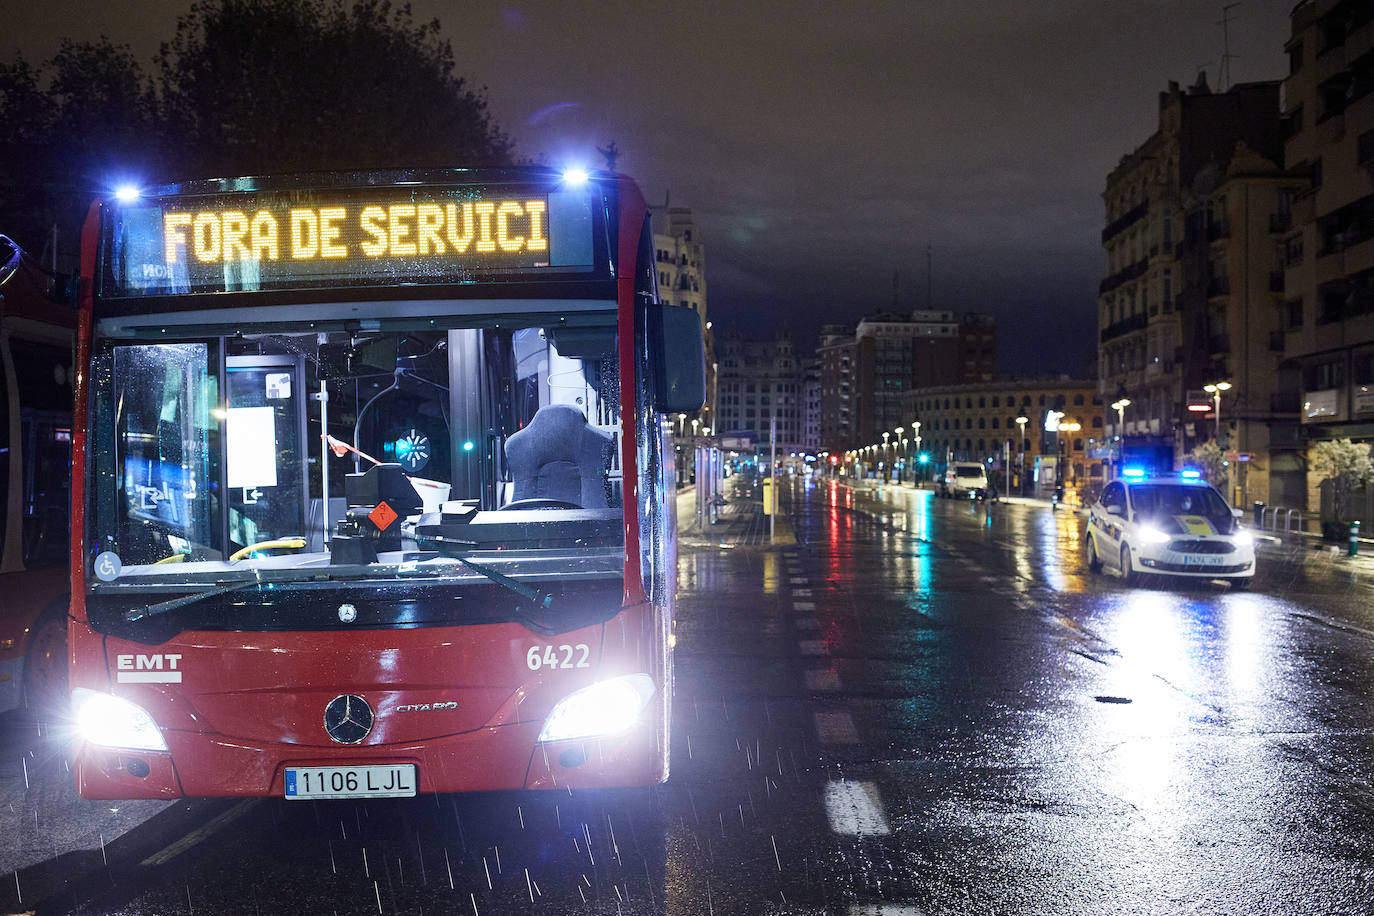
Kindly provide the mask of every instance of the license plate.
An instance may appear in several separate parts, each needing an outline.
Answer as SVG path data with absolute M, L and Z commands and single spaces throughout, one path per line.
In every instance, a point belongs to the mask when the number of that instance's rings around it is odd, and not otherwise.
M 1227 558 L 1222 556 L 1190 556 L 1185 558 L 1185 565 L 1206 566 L 1212 566 L 1225 565 Z
M 372 765 L 329 767 L 288 767 L 285 771 L 285 798 L 290 799 L 352 798 L 369 797 L 410 797 L 416 795 L 416 767 L 412 764 Z

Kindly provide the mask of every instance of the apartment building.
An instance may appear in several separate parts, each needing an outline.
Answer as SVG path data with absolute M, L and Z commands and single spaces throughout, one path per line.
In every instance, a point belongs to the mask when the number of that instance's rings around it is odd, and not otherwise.
M 710 427 L 717 400 L 716 361 L 712 324 L 707 309 L 706 252 L 690 208 L 665 206 L 650 208 L 655 251 L 655 263 L 660 299 L 666 303 L 694 309 L 702 321 L 706 348 L 706 399 L 704 408 L 694 415 L 700 426 Z
M 776 418 L 777 450 L 782 453 L 805 452 L 804 428 L 805 410 L 801 369 L 792 338 L 783 334 L 771 340 L 754 340 L 727 334 L 719 343 L 718 401 L 716 414 L 719 426 L 714 429 L 715 434 L 734 437 L 751 437 L 756 444 L 765 445 L 769 442 L 770 418 Z
M 996 327 L 991 315 L 935 310 L 918 310 L 908 314 L 880 313 L 860 320 L 852 329 L 830 325 L 823 331 L 818 354 L 821 361 L 821 446 L 836 453 L 875 442 L 904 422 L 908 396 L 913 389 L 930 385 L 992 380 L 995 371 Z
M 1289 378 L 1284 390 L 1298 412 L 1302 435 L 1297 448 L 1328 439 L 1374 440 L 1374 4 L 1349 0 L 1309 0 L 1292 8 L 1287 52 L 1290 72 L 1283 82 L 1283 113 L 1288 132 L 1283 155 L 1291 171 L 1309 178 L 1308 187 L 1294 199 L 1281 241 L 1284 254 L 1282 328 L 1283 364 Z M 1284 504 L 1317 508 L 1316 480 L 1306 480 L 1305 494 L 1284 493 Z M 1295 459 L 1294 476 L 1301 474 L 1301 462 Z
M 1102 232 L 1106 275 L 1099 286 L 1099 401 L 1130 403 L 1105 415 L 1105 440 L 1120 445 L 1171 449 L 1178 464 L 1197 445 L 1213 439 L 1232 457 L 1231 498 L 1234 502 L 1270 501 L 1287 489 L 1292 458 L 1281 451 L 1295 441 L 1295 413 L 1282 395 L 1283 229 L 1304 179 L 1284 170 L 1278 82 L 1238 84 L 1225 92 L 1212 92 L 1202 77 L 1186 91 L 1173 82 L 1159 96 L 1157 129 L 1108 174 L 1104 196 L 1106 225 Z M 1221 422 L 1217 417 L 1209 385 L 1221 387 Z
M 1010 454 L 1013 477 L 1023 468 L 1029 473 L 1038 457 L 1062 453 L 1067 471 L 1066 479 L 1076 486 L 1099 487 L 1104 482 L 1105 462 L 1088 457 L 1088 440 L 1103 435 L 1104 417 L 1102 399 L 1095 379 L 1049 378 L 1025 378 L 968 384 L 935 386 L 912 390 L 907 398 L 904 431 L 912 452 L 925 451 L 935 466 L 942 468 L 950 461 L 979 461 L 1005 472 L 1004 458 Z M 1049 410 L 1063 413 L 1057 433 L 1045 429 Z

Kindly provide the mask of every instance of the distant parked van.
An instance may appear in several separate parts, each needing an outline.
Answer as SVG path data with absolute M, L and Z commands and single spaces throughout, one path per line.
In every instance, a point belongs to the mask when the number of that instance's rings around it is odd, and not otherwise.
M 984 466 L 977 462 L 956 462 L 949 465 L 942 480 L 937 487 L 936 495 L 951 498 L 966 498 L 973 496 L 986 495 L 989 489 L 989 481 Z

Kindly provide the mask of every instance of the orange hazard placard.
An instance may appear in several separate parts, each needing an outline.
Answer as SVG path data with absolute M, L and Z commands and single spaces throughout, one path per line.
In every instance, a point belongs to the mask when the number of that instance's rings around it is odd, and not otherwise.
M 400 516 L 384 501 L 378 504 L 368 515 L 369 520 L 381 531 L 385 531 Z

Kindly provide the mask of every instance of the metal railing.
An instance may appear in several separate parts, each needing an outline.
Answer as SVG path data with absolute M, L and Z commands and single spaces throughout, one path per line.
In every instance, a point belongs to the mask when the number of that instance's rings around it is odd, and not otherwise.
M 1301 533 L 1304 529 L 1304 511 L 1299 509 L 1280 507 L 1264 507 L 1261 512 L 1259 529 L 1277 533 L 1281 530 L 1285 533 Z M 1281 514 L 1283 518 L 1283 528 L 1279 529 L 1279 521 Z

